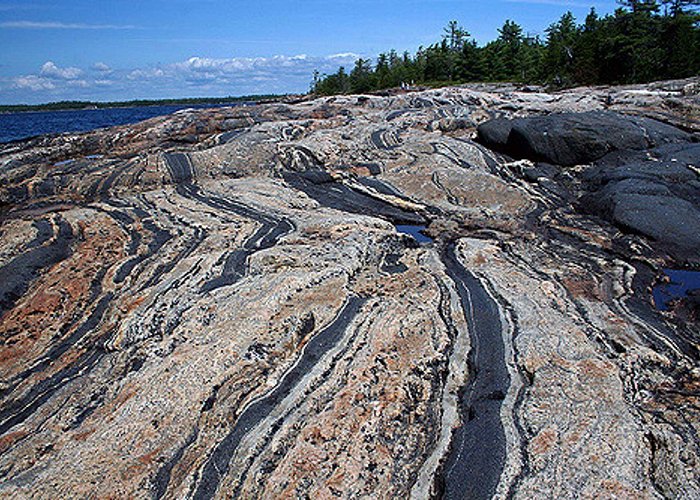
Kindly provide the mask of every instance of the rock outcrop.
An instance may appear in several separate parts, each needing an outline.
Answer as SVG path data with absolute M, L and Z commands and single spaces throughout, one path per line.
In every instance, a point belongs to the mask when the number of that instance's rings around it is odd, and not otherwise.
M 573 166 L 588 163 L 597 160 L 614 151 L 623 151 L 644 150 L 670 143 L 686 143 L 693 139 L 690 135 L 674 127 L 652 119 L 626 116 L 617 113 L 600 111 L 593 111 L 581 113 L 565 113 L 523 118 L 514 120 L 496 119 L 478 126 L 479 139 L 486 145 L 515 157 L 547 162 L 565 166 Z
M 135 125 L 76 135 L 67 134 L 0 146 L 0 495 L 11 498 L 136 497 L 166 498 L 349 497 L 652 497 L 695 498 L 700 496 L 699 334 L 696 293 L 667 311 L 655 310 L 650 290 L 665 267 L 700 267 L 698 142 L 700 99 L 685 91 L 690 81 L 636 87 L 579 89 L 550 94 L 507 86 L 478 85 L 385 96 L 343 96 L 255 106 L 183 111 Z M 433 242 L 421 244 L 395 227 L 423 226 Z
M 565 167 L 593 164 L 589 169 L 567 171 L 568 176 L 576 178 L 575 185 L 584 187 L 571 189 L 580 197 L 579 206 L 609 220 L 622 229 L 643 234 L 664 246 L 678 261 L 684 258 L 697 262 L 700 257 L 700 184 L 696 165 L 700 160 L 700 145 L 692 135 L 672 126 L 648 118 L 627 116 L 610 112 L 593 111 L 582 113 L 565 113 L 508 120 L 499 118 L 485 122 L 478 127 L 478 139 L 486 146 L 513 156 Z

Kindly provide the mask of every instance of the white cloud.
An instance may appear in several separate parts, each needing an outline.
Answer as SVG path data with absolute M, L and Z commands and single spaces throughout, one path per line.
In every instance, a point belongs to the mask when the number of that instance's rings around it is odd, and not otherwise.
M 8 21 L 0 23 L 0 28 L 15 29 L 34 29 L 38 30 L 45 29 L 87 30 L 121 30 L 140 29 L 136 26 L 132 25 L 121 25 L 73 23 L 53 22 L 21 21 Z
M 92 84 L 86 80 L 72 80 L 67 82 L 67 85 L 72 87 L 83 88 L 89 88 Z
M 165 73 L 161 69 L 157 68 L 150 69 L 137 69 L 129 72 L 126 77 L 129 80 L 135 81 L 136 80 L 146 80 L 165 76 Z
M 51 80 L 34 75 L 28 75 L 15 78 L 13 83 L 13 87 L 19 89 L 26 89 L 34 91 L 48 90 L 52 90 L 56 88 L 55 84 Z
M 306 56 L 281 56 L 249 58 L 230 58 L 216 59 L 200 57 L 192 57 L 185 61 L 170 65 L 169 69 L 177 73 L 202 72 L 207 72 L 215 74 L 222 75 L 240 72 L 277 67 L 288 67 L 303 63 L 307 60 Z
M 355 53 L 349 52 L 345 52 L 347 53 L 341 53 L 335 54 L 328 56 L 329 59 L 334 60 L 349 60 L 353 62 L 361 57 L 361 56 Z
M 93 64 L 92 69 L 98 71 L 102 73 L 108 73 L 112 72 L 112 68 L 108 65 L 103 62 L 95 62 L 97 63 Z
M 51 61 L 47 61 L 41 68 L 40 74 L 45 77 L 68 80 L 74 80 L 80 77 L 84 73 L 81 69 L 73 67 L 61 68 Z
M 305 54 L 262 57 L 246 57 L 214 58 L 202 56 L 194 56 L 184 60 L 156 66 L 125 69 L 114 69 L 102 61 L 85 68 L 63 67 L 49 60 L 34 74 L 7 78 L 4 85 L 0 80 L 0 101 L 45 102 L 52 100 L 128 100 L 138 98 L 160 98 L 194 96 L 241 95 L 270 93 L 303 92 L 308 90 L 314 69 L 324 73 L 334 73 L 339 66 L 350 64 L 360 56 L 351 52 L 323 56 L 310 56 Z
M 184 61 L 165 66 L 162 70 L 163 75 L 172 78 L 180 78 L 191 81 L 214 80 L 223 82 L 247 76 L 257 81 L 271 81 L 282 78 L 286 75 L 311 75 L 314 69 L 325 70 L 331 69 L 335 71 L 334 65 L 356 60 L 360 56 L 352 53 L 345 53 L 322 57 L 310 57 L 305 54 L 290 56 L 279 55 L 268 57 L 244 58 L 220 58 L 192 57 Z

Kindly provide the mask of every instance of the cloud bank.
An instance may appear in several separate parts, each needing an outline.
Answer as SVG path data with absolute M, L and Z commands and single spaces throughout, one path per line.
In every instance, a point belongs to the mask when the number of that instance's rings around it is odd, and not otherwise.
M 125 100 L 143 98 L 155 98 L 217 96 L 294 92 L 307 91 L 314 70 L 327 73 L 334 72 L 341 66 L 351 67 L 359 55 L 350 52 L 319 57 L 302 54 L 290 56 L 213 58 L 198 56 L 164 65 L 122 69 L 113 68 L 104 61 L 98 61 L 88 67 L 82 68 L 61 65 L 53 61 L 46 61 L 36 73 L 0 79 L 0 103 L 34 103 L 58 100 Z
M 10 21 L 6 22 L 0 22 L 0 28 L 13 29 L 26 29 L 41 30 L 50 29 L 79 30 L 123 30 L 140 29 L 136 26 L 130 25 L 90 24 L 78 23 L 48 22 L 23 21 Z

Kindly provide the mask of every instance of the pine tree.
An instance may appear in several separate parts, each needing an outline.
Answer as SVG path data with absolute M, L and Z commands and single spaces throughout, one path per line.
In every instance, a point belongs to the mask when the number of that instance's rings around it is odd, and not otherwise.
M 572 77 L 574 82 L 582 84 L 593 84 L 600 81 L 599 58 L 600 35 L 601 21 L 596 12 L 594 7 L 587 16 L 584 23 L 579 30 L 579 36 L 575 44 L 574 51 L 576 55 L 576 60 L 573 69 L 573 73 Z
M 375 80 L 376 88 L 386 88 L 391 86 L 391 80 L 390 69 L 388 59 L 388 55 L 385 53 L 380 53 L 377 59 L 375 70 Z
M 496 41 L 495 54 L 498 60 L 498 66 L 502 74 L 495 74 L 497 80 L 517 80 L 521 79 L 522 63 L 522 55 L 521 50 L 523 46 L 523 39 L 522 28 L 516 23 L 510 20 L 506 20 L 503 26 L 498 30 L 499 36 Z
M 481 81 L 485 79 L 487 74 L 486 66 L 483 55 L 483 50 L 479 48 L 475 40 L 469 40 L 465 42 L 459 55 L 457 69 L 457 80 L 468 82 Z
M 682 78 L 700 74 L 700 40 L 698 33 L 697 24 L 700 20 L 700 15 L 690 9 L 695 3 L 696 7 L 700 2 L 682 2 L 675 0 L 671 5 L 669 12 L 661 21 L 659 39 L 663 56 L 663 68 L 660 77 L 667 78 Z
M 547 29 L 547 44 L 543 63 L 544 67 L 543 69 L 545 78 L 559 85 L 570 85 L 573 81 L 573 76 L 576 56 L 575 49 L 580 34 L 573 15 L 570 11 L 562 16 L 558 22 L 551 25 Z
M 700 74 L 700 0 L 660 0 L 662 10 L 656 0 L 619 0 L 620 6 L 613 14 L 600 18 L 592 8 L 582 25 L 578 26 L 571 12 L 565 14 L 548 28 L 545 44 L 537 37 L 523 36 L 522 27 L 508 19 L 499 30 L 498 39 L 480 47 L 456 21 L 451 21 L 446 27 L 441 41 L 427 47 L 419 47 L 413 58 L 408 51 L 399 56 L 395 50 L 379 55 L 374 70 L 369 59 L 359 59 L 349 76 L 342 67 L 332 75 L 313 74 L 312 88 L 315 93 L 325 95 L 352 92 L 364 92 L 398 86 L 403 83 L 435 83 L 477 81 L 549 82 L 561 85 L 646 82 L 655 79 L 681 78 Z
M 349 76 L 349 80 L 350 92 L 355 93 L 363 93 L 368 92 L 374 88 L 374 74 L 372 70 L 370 59 L 363 59 L 361 58 L 356 60 L 355 65 Z

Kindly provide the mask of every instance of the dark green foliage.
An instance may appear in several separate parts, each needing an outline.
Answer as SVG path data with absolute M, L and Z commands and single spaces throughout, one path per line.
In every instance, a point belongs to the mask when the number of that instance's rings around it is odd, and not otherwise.
M 350 91 L 350 82 L 344 67 L 340 67 L 337 73 L 327 76 L 325 75 L 317 81 L 313 89 L 316 94 L 329 95 L 347 93 Z
M 407 52 L 400 56 L 394 51 L 380 54 L 374 67 L 369 59 L 359 59 L 349 77 L 343 68 L 333 75 L 314 76 L 312 91 L 324 95 L 352 92 L 359 93 L 412 84 L 431 85 L 479 81 L 507 81 L 523 83 L 541 83 L 561 87 L 579 84 L 610 84 L 639 83 L 662 79 L 683 78 L 700 74 L 700 0 L 618 0 L 620 7 L 613 14 L 600 18 L 593 8 L 580 26 L 569 11 L 546 30 L 546 40 L 528 36 L 516 22 L 508 19 L 499 30 L 499 38 L 480 47 L 457 21 L 449 21 L 442 40 L 427 47 L 420 47 L 414 56 Z
M 574 55 L 577 51 L 576 44 L 580 36 L 579 29 L 576 24 L 574 16 L 571 12 L 566 12 L 558 22 L 551 25 L 547 30 L 547 40 L 543 62 L 544 77 L 551 81 L 557 81 L 566 84 L 570 83 L 574 81 Z

